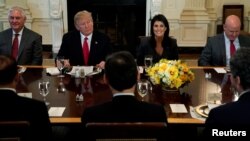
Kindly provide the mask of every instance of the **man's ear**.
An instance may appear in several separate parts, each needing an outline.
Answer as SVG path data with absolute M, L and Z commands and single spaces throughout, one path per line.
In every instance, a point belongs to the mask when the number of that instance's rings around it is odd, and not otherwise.
M 140 80 L 140 73 L 138 69 L 137 76 L 137 81 Z
M 241 85 L 241 81 L 239 76 L 236 76 L 235 81 L 236 87 L 242 86 Z
M 18 73 L 17 73 L 14 79 L 14 82 L 17 84 L 19 82 L 20 78 L 20 74 Z
M 108 84 L 108 79 L 104 73 L 103 77 L 104 83 L 107 84 Z

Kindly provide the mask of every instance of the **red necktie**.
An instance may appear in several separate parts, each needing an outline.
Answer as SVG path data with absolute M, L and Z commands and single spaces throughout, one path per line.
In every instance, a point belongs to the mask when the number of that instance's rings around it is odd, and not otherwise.
M 235 41 L 231 40 L 230 41 L 230 56 L 233 56 L 236 50 L 235 45 L 232 43 Z
M 16 60 L 18 53 L 18 38 L 19 34 L 15 34 L 15 37 L 13 41 L 12 47 L 11 56 L 15 58 Z
M 84 38 L 83 49 L 84 61 L 85 65 L 88 65 L 89 52 L 89 48 L 87 40 L 89 39 L 86 37 Z

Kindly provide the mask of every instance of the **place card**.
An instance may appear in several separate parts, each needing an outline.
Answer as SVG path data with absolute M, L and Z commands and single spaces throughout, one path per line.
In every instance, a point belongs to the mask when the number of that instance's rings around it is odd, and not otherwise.
M 63 113 L 65 109 L 65 107 L 51 107 L 48 112 L 50 117 L 57 116 L 62 116 Z
M 23 97 L 32 98 L 32 93 L 30 92 L 26 93 L 18 93 L 16 94 Z
M 170 106 L 172 113 L 188 113 L 188 112 L 184 104 L 170 104 Z
M 46 68 L 46 73 L 47 73 L 51 75 L 59 75 L 60 73 L 60 72 L 57 67 L 48 67 L 50 68 Z
M 214 70 L 218 73 L 227 73 L 227 71 L 223 68 L 214 68 Z

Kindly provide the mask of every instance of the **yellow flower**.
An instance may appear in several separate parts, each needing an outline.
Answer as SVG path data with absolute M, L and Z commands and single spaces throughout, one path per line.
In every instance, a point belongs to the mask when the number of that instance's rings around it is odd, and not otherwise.
M 160 61 L 147 69 L 146 71 L 151 80 L 153 84 L 159 84 L 170 87 L 171 88 L 178 88 L 184 85 L 185 84 L 190 82 L 194 80 L 194 74 L 189 68 L 187 65 L 187 64 L 180 60 L 173 60 L 161 59 Z

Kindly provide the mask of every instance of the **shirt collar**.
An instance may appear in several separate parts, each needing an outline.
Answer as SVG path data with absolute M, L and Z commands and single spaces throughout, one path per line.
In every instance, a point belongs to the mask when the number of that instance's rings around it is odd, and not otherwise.
M 16 90 L 12 88 L 0 88 L 0 90 L 10 90 L 16 93 Z
M 248 92 L 250 92 L 250 89 L 247 89 L 245 90 L 239 94 L 239 98 L 240 97 L 244 94 Z
M 20 31 L 21 32 L 16 33 L 13 29 L 12 31 L 13 35 L 18 34 L 20 35 L 18 36 L 21 36 L 23 32 L 23 28 L 24 29 L 23 27 Z
M 83 35 L 80 31 L 81 40 L 84 41 L 84 38 L 87 37 L 89 42 L 90 41 L 91 41 L 93 33 L 91 33 L 91 34 L 87 36 Z
M 226 42 L 230 43 L 230 41 L 228 37 L 226 35 L 224 31 L 224 37 Z M 234 44 L 239 42 L 238 37 L 234 40 Z
M 115 93 L 113 96 L 113 97 L 120 96 L 134 96 L 134 93 Z

